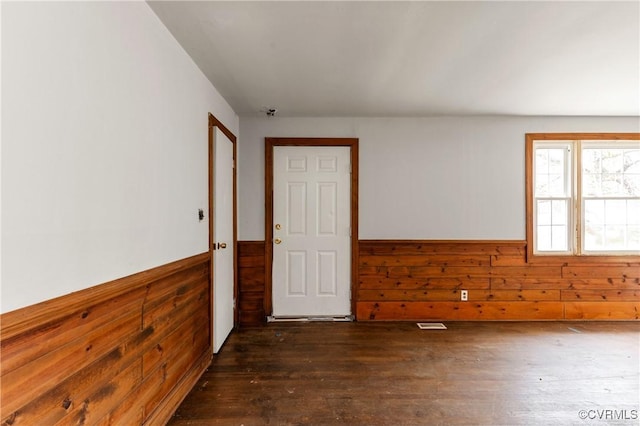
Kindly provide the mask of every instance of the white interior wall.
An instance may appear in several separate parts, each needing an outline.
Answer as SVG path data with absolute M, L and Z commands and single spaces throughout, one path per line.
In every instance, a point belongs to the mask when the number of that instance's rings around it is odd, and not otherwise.
M 359 137 L 360 162 L 359 187 L 359 230 L 361 239 L 492 239 L 525 240 L 525 194 L 524 159 L 525 133 L 544 132 L 640 132 L 639 117 L 525 117 L 511 116 L 477 117 L 391 118 L 286 118 L 285 117 L 240 117 L 239 168 L 239 240 L 264 240 L 264 137 Z
M 198 222 L 197 209 L 207 210 L 207 119 L 210 111 L 237 135 L 238 117 L 144 2 L 78 2 L 58 3 L 2 2 L 2 159 L 1 312 L 6 312 L 209 250 L 208 245 L 208 222 Z

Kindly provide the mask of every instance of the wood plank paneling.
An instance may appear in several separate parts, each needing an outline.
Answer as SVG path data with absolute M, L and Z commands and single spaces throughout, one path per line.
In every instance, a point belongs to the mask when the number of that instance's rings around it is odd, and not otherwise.
M 386 301 L 460 301 L 460 290 L 423 290 L 419 291 L 409 290 L 360 290 L 358 296 L 359 301 L 375 300 Z M 550 300 L 560 300 L 560 290 L 479 290 L 469 292 L 468 301 L 512 301 L 527 300 L 531 301 Z
M 444 255 L 426 254 L 424 255 L 405 255 L 401 256 L 393 255 L 367 256 L 369 255 L 360 256 L 359 266 L 363 266 L 457 266 L 490 266 L 490 257 L 483 255 Z
M 78 297 L 63 296 L 34 305 L 24 309 L 20 309 L 2 314 L 2 340 L 33 330 L 58 319 L 66 317 L 75 312 L 84 312 L 88 307 L 107 302 L 128 291 L 149 285 L 154 282 L 168 278 L 189 268 L 194 262 L 200 264 L 202 259 L 209 256 L 208 252 L 164 265 L 100 285 L 95 286 L 73 294 Z
M 406 276 L 397 276 L 393 278 L 370 276 L 360 276 L 360 289 L 457 289 L 461 288 L 470 289 L 490 289 L 490 279 L 465 276 L 457 276 L 432 278 L 428 277 L 415 278 Z
M 427 241 L 405 240 L 364 240 L 359 242 L 358 283 L 355 295 L 357 320 L 377 320 L 427 319 L 450 320 L 460 319 L 489 320 L 637 319 L 637 305 L 640 301 L 640 267 L 623 256 L 617 260 L 609 256 L 602 262 L 593 259 L 565 258 L 562 262 L 548 263 L 538 262 L 531 264 L 526 261 L 526 243 L 522 241 Z M 264 324 L 264 241 L 248 241 L 238 243 L 239 261 L 240 323 L 246 325 Z M 468 290 L 468 302 L 460 302 L 461 289 Z
M 192 257 L 118 280 L 5 314 L 0 317 L 3 329 L 0 344 L 2 352 L 1 387 L 2 395 L 1 412 L 3 425 L 63 424 L 145 424 L 153 418 L 156 424 L 166 422 L 188 390 L 185 386 L 188 377 L 192 384 L 206 367 L 202 360 L 210 360 L 210 315 L 209 252 Z
M 175 407 L 179 406 L 197 382 L 202 374 L 210 364 L 210 358 L 207 354 L 203 354 L 199 360 L 195 363 L 193 368 L 188 372 L 164 400 L 162 405 L 147 417 L 145 424 L 151 426 L 159 424 L 166 424 L 169 420 L 175 411 Z M 153 387 L 148 388 L 153 390 Z
M 457 302 L 440 301 L 436 302 L 358 302 L 357 320 L 446 320 L 554 320 L 562 317 L 563 306 L 561 302 L 549 302 L 545 301 L 539 302 L 518 301 L 510 302 Z
M 571 287 L 571 283 L 568 281 L 562 280 L 557 277 L 553 278 L 513 277 L 491 277 L 490 284 L 491 288 L 497 290 L 501 289 L 505 290 L 514 289 L 567 289 Z
M 266 316 L 264 306 L 265 302 L 264 298 L 265 292 L 265 241 L 238 241 L 238 293 L 239 325 L 244 326 L 252 326 L 264 324 L 266 321 Z
M 144 352 L 142 370 L 145 377 L 151 374 L 154 369 L 158 368 L 170 357 L 177 352 L 188 351 L 189 346 L 206 344 L 207 342 L 200 338 L 202 326 L 207 326 L 208 315 L 204 315 L 204 313 L 198 313 L 195 315 L 184 315 L 177 318 L 181 324 L 177 327 L 172 328 L 169 334 L 164 333 L 164 336 L 151 348 Z
M 589 301 L 596 301 L 600 302 L 605 301 L 636 301 L 640 300 L 640 290 L 621 290 L 599 289 L 597 290 L 586 289 L 582 290 L 561 290 L 562 300 Z
M 377 320 L 551 320 L 574 319 L 637 319 L 640 300 L 640 267 L 621 256 L 617 262 L 611 257 L 600 263 L 593 259 L 568 258 L 557 264 L 529 264 L 526 260 L 526 243 L 517 241 L 393 241 L 369 240 L 360 242 L 359 281 L 357 296 L 357 319 L 366 321 Z M 463 289 L 468 291 L 468 302 L 460 302 L 460 293 Z
M 0 375 L 4 376 L 18 367 L 29 363 L 44 355 L 52 352 L 66 343 L 76 335 L 88 333 L 92 330 L 101 328 L 118 316 L 124 313 L 141 309 L 146 288 L 139 288 L 114 298 L 107 302 L 92 306 L 83 310 L 50 322 L 46 326 L 4 339 L 0 342 L 2 353 L 2 362 L 0 366 Z
M 435 253 L 438 254 L 465 254 L 470 255 L 475 254 L 524 256 L 526 252 L 523 242 L 517 241 L 500 241 L 499 244 L 487 244 L 487 241 L 465 241 L 407 240 L 360 240 L 360 255 L 405 255 Z
M 565 314 L 567 319 L 612 320 L 621 320 L 640 319 L 640 302 L 636 301 L 634 302 L 571 302 L 565 303 Z
M 490 257 L 492 266 L 522 266 L 526 265 L 526 258 L 524 254 L 517 255 L 493 255 Z
M 565 278 L 603 278 L 607 279 L 611 278 L 624 279 L 635 279 L 640 278 L 640 267 L 635 265 L 616 266 L 604 265 L 591 265 L 589 266 L 566 266 L 562 268 L 562 276 Z
M 570 279 L 566 280 L 569 288 L 574 289 L 630 289 L 628 290 L 636 289 L 640 289 L 640 279 L 638 278 L 631 279 L 619 278 L 601 278 L 599 279 Z
M 115 318 L 104 326 L 87 334 L 77 336 L 74 340 L 63 346 L 2 376 L 2 403 L 3 413 L 15 411 L 32 400 L 34 395 L 39 395 L 51 389 L 55 384 L 59 383 L 90 364 L 106 355 L 115 347 L 114 342 L 119 342 L 127 340 L 139 330 L 139 323 L 135 323 L 140 317 L 140 312 L 132 312 Z
M 134 388 L 142 381 L 141 367 L 141 359 L 136 359 L 132 364 L 110 381 L 102 385 L 87 397 L 71 407 L 68 414 L 59 421 L 56 425 L 93 425 L 115 408 L 124 397 L 129 393 L 130 389 Z
M 460 267 L 444 265 L 439 266 L 399 266 L 389 267 L 386 274 L 390 277 L 402 277 L 406 276 L 413 277 L 417 277 L 432 278 L 436 277 L 444 278 L 455 277 L 478 278 L 486 278 L 491 277 L 491 267 L 487 266 L 467 267 Z

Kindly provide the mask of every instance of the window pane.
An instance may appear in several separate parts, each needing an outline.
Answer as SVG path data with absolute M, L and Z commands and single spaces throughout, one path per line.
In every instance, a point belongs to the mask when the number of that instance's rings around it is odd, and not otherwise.
M 615 225 L 626 224 L 626 200 L 605 200 L 605 225 Z
M 601 184 L 600 193 L 596 194 L 598 196 L 618 196 L 624 194 L 622 183 L 622 174 L 617 174 L 603 173 L 601 176 Z
M 623 225 L 605 225 L 605 233 L 604 250 L 625 250 L 625 233 L 626 227 Z
M 584 207 L 584 215 L 587 226 L 592 225 L 602 225 L 605 223 L 604 206 L 604 200 L 585 200 Z
M 544 225 L 546 226 L 537 226 L 536 241 L 537 251 L 551 251 L 552 247 L 551 240 L 551 226 Z
M 624 161 L 623 159 L 624 167 L 624 173 L 631 173 L 640 174 L 640 149 L 629 149 L 624 151 Z
M 608 148 L 584 148 L 582 152 L 582 179 L 583 196 L 596 197 L 624 197 L 631 196 L 636 197 L 640 196 L 640 149 Z
M 623 179 L 623 191 L 625 195 L 630 196 L 636 197 L 640 197 L 640 174 L 634 174 L 624 174 Z
M 601 166 L 600 151 L 595 149 L 584 149 L 582 153 L 582 159 L 583 173 L 594 174 L 601 174 Z
M 567 216 L 567 200 L 552 200 L 551 223 L 554 225 L 568 225 Z
M 589 199 L 584 201 L 584 250 L 589 251 L 603 252 L 608 251 L 627 251 L 640 249 L 640 200 L 635 199 L 623 200 L 602 199 L 598 200 Z
M 568 190 L 568 178 L 566 173 L 568 153 L 568 150 L 565 146 L 560 148 L 536 148 L 535 167 L 535 197 L 565 197 Z
M 561 175 L 564 174 L 565 168 L 565 155 L 566 149 L 549 149 L 549 173 Z
M 597 196 L 601 194 L 601 174 L 586 173 L 582 175 L 583 181 L 582 183 L 583 193 L 584 196 Z
M 552 223 L 551 208 L 551 201 L 547 200 L 538 200 L 537 203 L 537 221 L 536 221 L 538 225 L 549 225 Z
M 552 250 L 557 251 L 567 251 L 567 226 L 552 226 L 551 229 L 552 234 L 551 235 L 552 240 L 551 242 L 552 246 Z
M 548 174 L 542 174 L 537 176 L 536 175 L 535 192 L 536 196 L 547 196 L 550 194 L 549 187 L 549 178 Z
M 627 229 L 627 242 L 628 246 L 627 247 L 628 250 L 640 250 L 640 226 L 636 225 L 630 225 Z
M 601 153 L 602 163 L 602 169 L 603 173 L 621 173 L 623 170 L 623 149 L 613 149 L 603 148 L 605 149 L 600 149 Z
M 535 172 L 537 176 L 547 174 L 549 166 L 548 161 L 548 150 L 544 149 L 536 149 L 535 168 Z
M 536 205 L 536 251 L 567 251 L 569 246 L 568 227 L 569 220 L 568 217 L 568 211 L 569 201 L 565 199 L 561 200 L 537 200 Z
M 565 192 L 565 187 L 564 176 L 560 174 L 548 174 L 548 185 L 549 195 L 554 196 L 563 196 Z
M 601 251 L 603 247 L 604 226 L 600 225 L 586 224 L 585 229 L 584 240 L 584 244 L 585 250 L 592 251 Z
M 627 200 L 627 223 L 631 225 L 640 225 L 640 200 Z

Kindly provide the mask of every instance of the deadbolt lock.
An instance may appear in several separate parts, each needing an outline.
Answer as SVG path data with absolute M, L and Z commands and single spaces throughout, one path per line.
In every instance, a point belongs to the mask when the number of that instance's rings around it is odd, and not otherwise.
M 280 225 L 282 224 L 276 224 L 275 227 L 276 230 L 280 230 L 282 226 Z
M 279 244 L 283 241 L 279 238 L 276 238 L 274 241 L 275 244 Z

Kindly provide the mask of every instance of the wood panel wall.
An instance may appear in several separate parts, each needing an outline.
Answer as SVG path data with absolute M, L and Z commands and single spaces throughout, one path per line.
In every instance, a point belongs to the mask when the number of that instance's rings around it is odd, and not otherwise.
M 264 324 L 266 321 L 264 306 L 265 282 L 265 241 L 238 241 L 238 290 L 239 322 L 239 326 L 254 326 Z
M 2 425 L 116 425 L 165 424 L 211 360 L 210 302 L 210 257 L 208 253 L 195 256 L 121 279 L 1 315 L 0 355 L 1 397 L 0 413 Z
M 358 283 L 356 295 L 356 318 L 360 321 L 391 320 L 635 320 L 640 318 L 640 262 L 637 257 L 613 259 L 602 263 L 577 259 L 568 261 L 530 264 L 526 261 L 526 241 L 455 241 L 359 240 Z M 247 326 L 259 325 L 265 322 L 264 301 L 264 241 L 240 241 L 238 245 L 239 263 L 240 324 Z M 468 302 L 460 302 L 460 293 L 463 289 L 468 291 Z
M 384 320 L 630 320 L 640 319 L 640 264 L 637 257 L 603 263 L 585 262 L 578 259 L 568 261 L 530 264 L 526 263 L 526 243 L 510 241 L 410 241 L 360 240 L 359 281 L 357 299 L 357 319 L 361 321 Z M 468 290 L 468 302 L 459 301 L 462 288 Z

